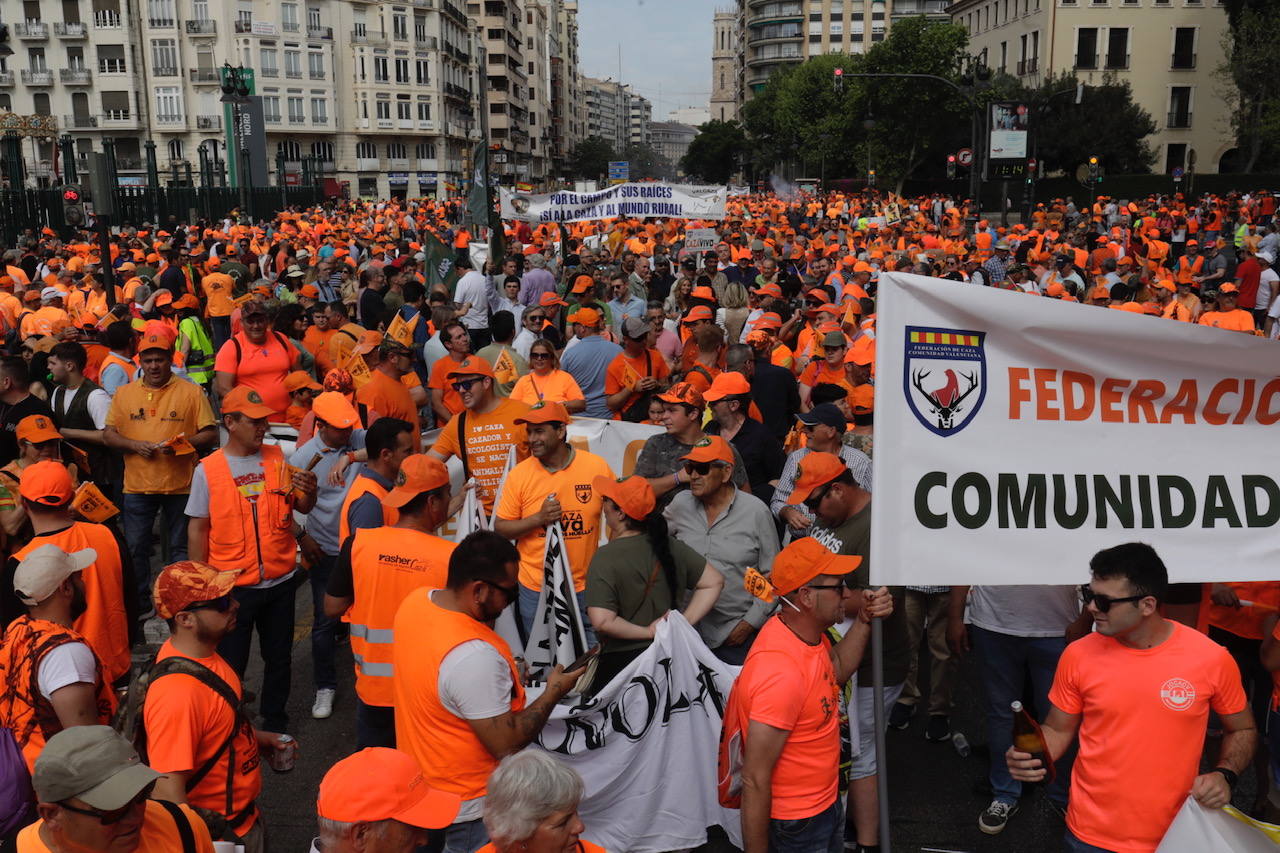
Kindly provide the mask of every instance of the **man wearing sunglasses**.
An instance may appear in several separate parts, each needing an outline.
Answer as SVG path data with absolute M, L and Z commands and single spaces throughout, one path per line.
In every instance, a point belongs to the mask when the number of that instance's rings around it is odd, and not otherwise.
M 749 593 L 742 583 L 749 567 L 767 575 L 779 548 L 775 522 L 766 505 L 758 498 L 739 489 L 732 480 L 740 458 L 726 440 L 717 435 L 702 438 L 681 459 L 683 476 L 690 488 L 675 495 L 665 513 L 672 534 L 702 555 L 725 577 L 724 589 L 710 612 L 696 626 L 705 643 L 722 660 L 739 666 L 745 658 L 757 632 L 773 608 Z
M 853 473 L 841 458 L 830 453 L 812 452 L 799 462 L 799 477 L 788 503 L 803 504 L 816 516 L 809 535 L 834 553 L 863 557 L 862 565 L 850 577 L 850 585 L 857 589 L 869 588 L 869 553 L 871 514 L 871 494 L 857 484 Z M 853 760 L 850 775 L 851 823 L 856 831 L 856 840 L 860 848 L 875 848 L 880 842 L 874 715 L 874 692 L 871 683 L 870 659 L 864 657 L 855 692 L 859 728 L 860 752 Z M 884 716 L 886 720 L 900 695 L 909 670 L 910 649 L 905 612 L 905 591 L 901 586 L 888 589 L 893 606 L 884 623 Z
M 153 674 L 141 711 L 150 764 L 164 776 L 156 781 L 155 798 L 196 808 L 211 827 L 217 825 L 216 838 L 246 845 L 246 853 L 264 850 L 264 830 L 256 799 L 261 790 L 260 753 L 285 748 L 275 733 L 255 730 L 239 706 L 244 694 L 238 674 L 218 652 L 218 644 L 235 630 L 240 605 L 233 593 L 238 575 L 197 561 L 183 561 L 163 568 L 153 590 L 157 614 L 168 622 L 171 634 L 156 655 L 157 672 L 178 667 L 163 661 L 178 657 L 190 659 L 182 665 L 190 670 Z
M 1066 849 L 1072 853 L 1116 850 L 1155 850 L 1189 793 L 1207 810 L 1228 805 L 1239 774 L 1250 765 L 1259 742 L 1238 667 L 1226 649 L 1193 629 L 1163 617 L 1159 609 L 1168 589 L 1168 572 L 1155 550 L 1143 543 L 1126 543 L 1096 553 L 1090 562 L 1091 581 L 1080 590 L 1097 630 L 1067 646 L 1061 657 L 1049 695 L 1050 709 L 1042 728 L 1049 759 L 1057 760 L 1079 736 L 1079 753 L 1075 761 L 1067 817 Z M 1047 776 L 1040 760 L 1010 746 L 1005 755 L 1012 777 L 1022 782 L 1036 782 Z M 1222 737 L 1217 757 L 1207 773 L 1199 773 L 1210 709 L 1221 717 Z
M 160 774 L 142 763 L 132 744 L 108 726 L 98 725 L 70 728 L 52 737 L 37 762 L 32 781 L 40 820 L 20 832 L 16 847 L 22 853 L 44 853 L 48 851 L 91 850 L 112 853 L 173 853 L 184 850 L 183 832 L 189 833 L 195 853 L 212 853 L 214 847 L 205 823 L 187 806 L 149 799 Z

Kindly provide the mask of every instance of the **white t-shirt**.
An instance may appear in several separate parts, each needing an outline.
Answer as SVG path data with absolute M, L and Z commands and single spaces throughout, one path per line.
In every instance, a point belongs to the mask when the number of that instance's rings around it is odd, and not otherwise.
M 1276 321 L 1272 327 L 1270 338 L 1274 340 L 1280 339 L 1280 293 L 1277 293 L 1274 297 L 1268 312 L 1268 317 Z
M 106 417 L 112 401 L 111 395 L 103 389 L 99 388 L 90 391 L 86 403 L 88 412 L 97 430 L 101 430 L 105 428 Z M 61 402 L 63 397 L 70 393 L 70 398 L 65 402 L 69 404 L 77 392 L 68 392 L 63 386 L 54 389 L 51 407 L 56 409 Z
M 79 683 L 95 684 L 97 675 L 96 658 L 88 645 L 82 642 L 67 642 L 48 652 L 40 661 L 37 676 L 38 687 L 43 697 L 49 700 L 53 693 L 64 687 Z
M 1255 305 L 1261 307 L 1270 305 L 1278 290 L 1277 283 L 1280 283 L 1280 275 L 1269 266 L 1264 268 L 1260 276 L 1258 290 L 1256 296 Z
M 454 299 L 458 304 L 470 303 L 471 307 L 460 319 L 466 329 L 487 329 L 488 319 L 488 286 L 484 275 L 471 269 L 457 283 Z
M 1079 616 L 1080 608 L 1078 588 L 1070 585 L 1014 585 L 1010 586 L 973 586 L 970 591 L 964 622 L 998 633 L 1029 638 L 1062 637 L 1068 625 Z

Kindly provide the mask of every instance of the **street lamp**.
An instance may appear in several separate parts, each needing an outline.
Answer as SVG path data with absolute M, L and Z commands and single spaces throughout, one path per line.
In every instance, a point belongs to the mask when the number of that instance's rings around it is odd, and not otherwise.
M 232 105 L 234 124 L 232 138 L 238 142 L 240 159 L 237 173 L 242 216 L 248 216 L 249 152 L 243 126 L 244 114 L 244 107 L 249 101 L 249 89 L 243 64 L 234 67 L 225 61 L 220 86 L 223 93 L 221 101 Z

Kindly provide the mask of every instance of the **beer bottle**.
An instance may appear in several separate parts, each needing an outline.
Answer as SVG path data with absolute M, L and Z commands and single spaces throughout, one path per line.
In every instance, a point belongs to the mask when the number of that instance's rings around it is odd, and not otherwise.
M 1019 700 L 1011 703 L 1013 715 L 1013 745 L 1019 751 L 1028 753 L 1034 758 L 1038 758 L 1046 771 L 1045 782 L 1052 782 L 1055 777 L 1055 770 L 1040 726 Z

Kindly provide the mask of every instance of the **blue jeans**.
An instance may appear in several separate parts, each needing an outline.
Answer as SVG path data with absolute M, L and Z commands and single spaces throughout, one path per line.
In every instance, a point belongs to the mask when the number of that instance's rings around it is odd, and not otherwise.
M 368 705 L 356 696 L 356 750 L 372 747 L 396 748 L 396 739 L 394 707 Z
M 335 636 L 340 619 L 327 617 L 324 612 L 324 596 L 329 578 L 337 559 L 337 555 L 322 554 L 318 563 L 310 569 L 309 579 L 313 603 L 313 626 L 311 632 L 311 648 L 313 667 L 313 676 L 316 689 L 336 689 L 335 646 Z
M 534 620 L 540 595 L 540 590 L 532 590 L 519 583 L 519 592 L 517 606 L 517 611 L 523 636 L 526 642 L 532 630 Z M 585 592 L 577 592 L 576 597 L 584 628 L 588 650 L 596 644 L 596 636 L 586 614 L 585 597 Z
M 769 852 L 775 853 L 842 853 L 844 842 L 844 817 L 841 798 L 838 796 L 833 804 L 823 811 L 811 817 L 791 820 L 771 819 L 769 823 Z
M 218 652 L 242 679 L 248 663 L 253 633 L 256 627 L 264 667 L 259 706 L 263 719 L 262 730 L 285 734 L 288 730 L 288 716 L 286 711 L 291 681 L 291 654 L 295 617 L 295 595 L 299 580 L 296 576 L 275 586 L 263 589 L 236 587 L 232 592 L 239 604 L 236 626 L 219 644 Z
M 1036 702 L 1036 716 L 1041 719 L 1049 708 L 1048 696 L 1058 661 L 1066 645 L 1064 637 L 1031 638 L 1014 636 L 971 626 L 972 646 L 980 661 L 979 669 L 987 699 L 987 734 L 990 753 L 990 781 L 995 799 L 1011 804 L 1016 804 L 1022 794 L 1022 784 L 1012 778 L 1007 767 L 1005 754 L 1012 743 L 1012 702 L 1023 698 L 1026 674 L 1029 670 Z M 1054 802 L 1065 805 L 1069 788 L 1071 760 L 1069 753 L 1055 763 L 1056 779 L 1045 791 Z
M 185 508 L 189 496 L 185 494 L 141 494 L 125 493 L 122 508 L 124 536 L 132 558 L 141 612 L 146 613 L 152 605 L 152 586 L 154 577 L 151 571 L 151 551 L 154 543 L 153 529 L 157 515 L 161 515 L 161 525 L 166 534 L 161 556 L 171 564 L 187 559 L 187 518 Z
M 1070 829 L 1067 828 L 1064 840 L 1066 853 L 1115 853 L 1107 849 L 1095 846 L 1082 841 L 1073 834 Z
M 231 318 L 229 315 L 224 317 L 210 317 L 211 344 L 212 343 L 215 355 L 221 348 L 223 344 L 231 338 Z
M 489 842 L 489 837 L 481 818 L 475 820 L 454 824 L 445 831 L 444 853 L 474 853 Z

